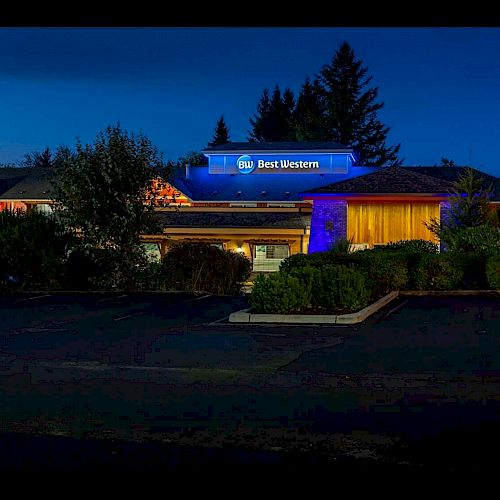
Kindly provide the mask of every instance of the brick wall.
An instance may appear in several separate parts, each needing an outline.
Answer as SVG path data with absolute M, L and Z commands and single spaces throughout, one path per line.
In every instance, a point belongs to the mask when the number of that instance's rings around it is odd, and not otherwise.
M 328 250 L 333 243 L 339 239 L 347 237 L 347 201 L 321 200 L 314 200 L 313 205 L 308 253 L 320 252 Z

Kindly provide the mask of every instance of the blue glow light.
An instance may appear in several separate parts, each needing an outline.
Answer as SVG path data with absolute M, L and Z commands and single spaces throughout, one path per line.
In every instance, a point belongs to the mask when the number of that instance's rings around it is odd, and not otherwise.
M 311 221 L 310 237 L 308 249 L 308 253 L 320 252 L 329 250 L 332 244 L 339 239 L 347 237 L 347 204 L 345 201 L 325 200 L 314 200 Z
M 236 154 L 217 154 L 205 153 L 209 160 L 209 173 L 214 174 L 236 174 L 240 173 L 269 174 L 347 174 L 352 164 L 353 157 L 351 153 L 311 153 L 307 154 L 267 152 L 240 155 Z

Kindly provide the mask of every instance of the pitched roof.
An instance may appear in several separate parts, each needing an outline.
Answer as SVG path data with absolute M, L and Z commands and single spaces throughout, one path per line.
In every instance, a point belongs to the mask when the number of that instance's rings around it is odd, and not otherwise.
M 484 180 L 482 184 L 482 189 L 487 189 L 491 184 L 492 190 L 492 195 L 490 199 L 492 201 L 500 201 L 500 178 L 494 176 L 474 168 L 470 167 L 461 167 L 455 166 L 451 167 L 435 166 L 409 166 L 404 168 L 417 173 L 421 173 L 452 182 L 458 181 L 460 175 L 463 175 L 466 168 L 470 168 L 480 175 Z
M 366 174 L 374 171 L 375 167 L 350 167 L 348 174 L 327 174 L 299 175 L 291 173 L 271 175 L 258 175 L 250 176 L 237 174 L 229 175 L 221 175 L 209 174 L 207 167 L 191 169 L 189 178 L 178 176 L 171 179 L 169 183 L 194 201 L 218 202 L 223 201 L 245 202 L 245 201 L 268 202 L 278 201 L 285 202 L 298 202 L 303 201 L 298 194 L 306 189 L 312 189 L 322 185 L 326 185 L 339 180 L 344 180 L 356 175 Z
M 0 167 L 0 195 L 10 189 L 28 174 L 24 168 L 8 167 Z
M 381 167 L 375 172 L 335 183 L 307 191 L 304 190 L 302 194 L 327 193 L 378 194 L 427 194 L 447 193 L 452 189 L 453 185 L 451 181 L 435 178 L 437 177 L 414 172 L 404 167 L 394 166 L 390 167 Z
M 0 191 L 0 200 L 34 200 L 36 199 L 51 200 L 51 189 L 50 178 L 53 172 L 49 169 L 43 168 L 29 169 L 19 168 L 21 175 L 15 179 L 13 183 L 5 189 Z
M 262 228 L 266 227 L 289 229 L 303 229 L 310 225 L 310 215 L 293 212 L 280 212 L 276 213 L 254 212 L 198 212 L 180 209 L 179 211 L 159 211 L 154 213 L 162 227 L 170 227 L 217 228 L 225 227 L 228 228 L 239 228 L 243 227 L 254 228 Z
M 206 153 L 227 152 L 244 152 L 277 151 L 281 152 L 294 151 L 336 151 L 353 152 L 352 148 L 348 147 L 336 142 L 327 142 L 232 142 L 216 146 L 206 148 L 202 151 Z

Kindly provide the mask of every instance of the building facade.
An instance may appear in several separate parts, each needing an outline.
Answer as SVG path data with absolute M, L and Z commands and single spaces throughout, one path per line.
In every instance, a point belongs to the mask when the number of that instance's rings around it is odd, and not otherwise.
M 255 272 L 277 271 L 283 259 L 296 253 L 309 253 L 326 250 L 340 238 L 352 239 L 354 251 L 404 239 L 424 239 L 436 242 L 435 236 L 423 225 L 432 218 L 441 219 L 445 214 L 453 184 L 463 171 L 462 167 L 377 167 L 355 166 L 354 150 L 332 142 L 304 143 L 231 143 L 203 150 L 208 165 L 186 167 L 185 171 L 173 175 L 162 189 L 157 200 L 156 213 L 162 228 L 162 234 L 141 235 L 150 255 L 161 257 L 175 241 L 205 242 L 227 249 L 243 253 L 250 258 Z M 50 169 L 0 169 L 0 209 L 14 209 L 51 211 Z M 482 172 L 484 187 L 491 186 L 493 190 L 491 203 L 500 203 L 500 179 Z

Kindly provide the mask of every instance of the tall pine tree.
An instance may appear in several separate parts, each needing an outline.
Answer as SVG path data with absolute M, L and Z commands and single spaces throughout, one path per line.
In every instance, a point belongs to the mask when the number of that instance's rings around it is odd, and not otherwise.
M 353 50 L 348 43 L 344 42 L 335 54 L 330 64 L 323 67 L 319 74 L 318 80 L 324 112 L 325 125 L 327 129 L 327 139 L 352 147 L 358 152 L 358 164 L 377 166 L 385 166 L 400 163 L 397 155 L 401 145 L 386 146 L 386 141 L 389 128 L 381 123 L 377 117 L 377 112 L 383 107 L 384 103 L 377 103 L 378 87 L 366 88 L 373 78 L 367 75 L 367 68 L 362 66 L 362 61 L 356 60 Z
M 295 136 L 293 120 L 293 114 L 295 106 L 295 100 L 292 91 L 288 88 L 282 93 L 278 86 L 276 85 L 271 98 L 268 90 L 265 88 L 257 106 L 257 113 L 250 120 L 252 127 L 248 140 L 252 142 L 271 142 L 292 141 L 296 140 Z
M 294 112 L 293 118 L 296 140 L 299 141 L 322 141 L 327 140 L 327 131 L 324 124 L 323 109 L 321 101 L 321 94 L 318 81 L 316 79 L 312 85 L 307 77 L 301 89 Z
M 212 147 L 228 143 L 230 142 L 229 135 L 229 129 L 226 124 L 223 115 L 221 115 L 220 119 L 217 121 L 213 139 L 212 142 L 208 142 L 208 146 Z

